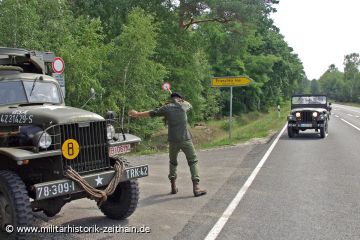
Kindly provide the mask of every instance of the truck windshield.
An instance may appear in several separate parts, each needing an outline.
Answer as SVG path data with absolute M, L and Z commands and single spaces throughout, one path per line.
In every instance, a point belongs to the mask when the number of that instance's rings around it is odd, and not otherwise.
M 52 103 L 57 104 L 61 103 L 61 98 L 60 100 L 59 92 L 57 87 L 54 83 L 48 82 L 39 81 L 39 80 L 34 83 L 34 81 L 22 81 L 18 81 L 4 82 L 0 82 L 0 105 L 11 104 L 38 103 Z
M 297 97 L 292 97 L 292 104 L 326 104 L 327 102 L 326 96 L 295 96 Z

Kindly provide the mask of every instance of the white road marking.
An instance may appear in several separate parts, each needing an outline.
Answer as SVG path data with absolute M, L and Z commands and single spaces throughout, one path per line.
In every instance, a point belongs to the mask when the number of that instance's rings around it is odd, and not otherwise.
M 353 115 L 351 114 L 346 114 L 349 116 L 353 117 Z
M 287 126 L 287 124 L 286 124 L 272 144 L 263 157 L 244 184 L 230 204 L 228 206 L 222 215 L 210 231 L 205 238 L 205 240 L 215 240 L 218 236 L 221 231 L 234 211 L 237 207 L 245 194 L 251 185 L 253 181 L 268 158 L 273 150 L 275 146 L 284 132 Z
M 360 113 L 360 111 L 353 110 L 349 108 L 345 107 L 337 107 L 344 110 L 355 112 L 358 113 Z
M 334 116 L 337 118 L 339 118 L 339 116 L 337 115 Z
M 356 116 L 356 118 L 359 118 L 360 116 Z
M 360 128 L 345 120 L 341 118 L 341 120 L 348 124 L 349 125 L 353 127 L 359 131 L 360 131 Z

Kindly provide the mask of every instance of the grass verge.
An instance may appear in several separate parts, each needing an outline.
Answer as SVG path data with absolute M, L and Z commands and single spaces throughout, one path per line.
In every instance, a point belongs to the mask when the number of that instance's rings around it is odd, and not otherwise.
M 275 108 L 270 110 L 269 113 L 252 112 L 233 117 L 233 120 L 231 125 L 232 133 L 232 138 L 229 140 L 229 120 L 226 118 L 219 120 L 214 120 L 204 123 L 198 124 L 190 130 L 193 136 L 193 141 L 197 149 L 204 149 L 230 145 L 235 145 L 256 138 L 263 138 L 268 136 L 271 134 L 276 132 L 283 127 L 290 109 L 290 104 L 282 105 L 280 116 Z M 150 154 L 160 152 L 165 152 L 167 149 L 167 129 L 165 128 L 155 134 L 148 140 L 143 142 L 138 146 L 137 151 L 140 154 Z

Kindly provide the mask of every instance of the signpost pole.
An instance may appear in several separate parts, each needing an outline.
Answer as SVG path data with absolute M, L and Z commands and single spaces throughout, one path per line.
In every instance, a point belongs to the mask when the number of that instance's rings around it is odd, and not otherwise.
M 233 138 L 232 137 L 231 129 L 232 117 L 232 110 L 233 106 L 232 102 L 233 96 L 233 87 L 241 87 L 250 85 L 253 81 L 252 79 L 246 76 L 228 76 L 224 77 L 213 77 L 211 81 L 212 87 L 230 87 L 230 105 L 229 124 L 229 139 Z
M 230 110 L 229 125 L 229 138 L 230 140 L 232 136 L 231 132 L 232 116 L 232 111 L 233 105 L 232 107 L 233 103 L 232 105 L 233 93 L 233 87 L 230 87 Z

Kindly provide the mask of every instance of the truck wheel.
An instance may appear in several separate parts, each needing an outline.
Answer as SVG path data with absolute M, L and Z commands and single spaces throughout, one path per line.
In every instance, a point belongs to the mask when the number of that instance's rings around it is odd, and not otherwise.
M 33 216 L 30 202 L 28 194 L 25 185 L 21 179 L 18 175 L 10 171 L 1 170 L 0 173 L 0 230 L 6 232 L 6 225 L 12 225 L 16 229 L 17 226 L 31 226 L 33 222 Z M 14 232 L 12 235 L 8 235 L 8 238 L 21 239 L 25 239 L 26 236 L 18 235 Z
M 294 136 L 294 131 L 292 127 L 288 127 L 287 129 L 288 135 L 289 138 L 293 138 Z
M 133 214 L 137 206 L 139 198 L 139 189 L 137 179 L 124 182 L 119 183 L 114 192 L 99 208 L 106 216 L 112 219 L 122 220 L 128 217 Z

